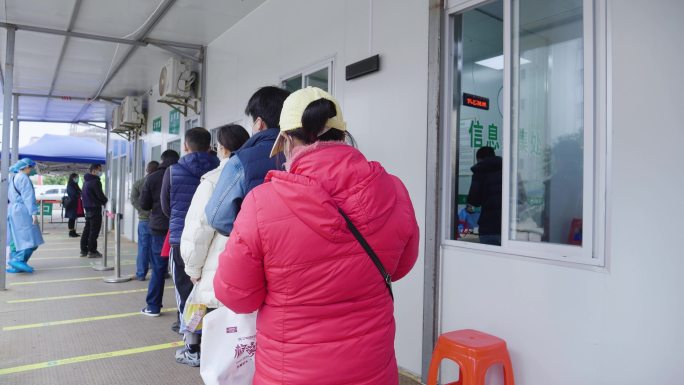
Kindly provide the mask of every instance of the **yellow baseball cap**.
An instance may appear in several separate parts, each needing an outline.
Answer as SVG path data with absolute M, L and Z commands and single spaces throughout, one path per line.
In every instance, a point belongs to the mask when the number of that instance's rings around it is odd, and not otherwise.
M 284 102 L 279 121 L 280 131 L 271 152 L 270 157 L 274 156 L 278 153 L 283 151 L 284 141 L 284 132 L 295 130 L 302 127 L 302 116 L 306 108 L 313 102 L 322 99 L 327 99 L 334 103 L 337 115 L 327 120 L 325 125 L 326 129 L 323 130 L 319 136 L 327 132 L 331 127 L 342 131 L 346 131 L 346 124 L 343 118 L 339 104 L 334 97 L 322 89 L 315 87 L 307 87 L 291 93 Z

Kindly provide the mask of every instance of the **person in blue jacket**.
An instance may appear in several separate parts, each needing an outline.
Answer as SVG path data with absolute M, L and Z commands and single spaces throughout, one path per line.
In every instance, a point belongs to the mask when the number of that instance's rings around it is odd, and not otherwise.
M 26 263 L 33 253 L 44 241 L 38 223 L 39 208 L 36 202 L 34 188 L 29 176 L 36 174 L 36 163 L 28 157 L 20 160 L 9 169 L 14 175 L 10 175 L 8 196 L 9 200 L 8 215 L 8 238 L 14 247 L 11 248 L 7 271 L 11 273 L 33 273 L 33 268 Z
M 289 96 L 290 92 L 281 88 L 270 86 L 260 88 L 251 96 L 244 113 L 252 118 L 252 137 L 237 151 L 233 153 L 223 169 L 213 194 L 205 207 L 205 212 L 209 225 L 222 235 L 228 236 L 232 230 L 233 224 L 241 206 L 242 201 L 251 190 L 262 183 L 268 171 L 282 168 L 282 162 L 276 157 L 270 157 L 271 151 L 280 131 L 279 126 L 280 116 L 284 101 Z
M 184 140 L 184 148 L 186 155 L 180 158 L 178 162 L 166 170 L 162 181 L 162 188 L 160 194 L 162 211 L 169 219 L 169 228 L 170 260 L 179 313 L 183 314 L 186 302 L 193 288 L 193 283 L 190 278 L 185 272 L 185 265 L 180 253 L 180 240 L 185 224 L 185 219 L 193 197 L 200 183 L 202 176 L 218 167 L 220 162 L 217 156 L 210 153 L 211 145 L 211 133 L 203 127 L 195 127 L 185 132 Z M 177 362 L 199 367 L 199 353 L 200 343 L 199 336 L 191 331 L 185 330 L 184 318 L 180 317 L 180 331 L 184 333 L 185 347 L 178 350 L 176 356 Z

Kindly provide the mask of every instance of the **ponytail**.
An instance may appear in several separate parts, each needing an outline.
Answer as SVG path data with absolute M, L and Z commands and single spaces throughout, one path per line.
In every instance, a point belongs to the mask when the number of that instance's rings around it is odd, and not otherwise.
M 326 128 L 329 130 L 324 132 L 326 122 L 337 115 L 335 104 L 330 100 L 322 98 L 311 102 L 304 111 L 301 119 L 302 123 L 302 127 L 286 133 L 302 141 L 307 145 L 312 144 L 318 141 L 344 141 L 346 137 L 345 132 L 334 127 Z

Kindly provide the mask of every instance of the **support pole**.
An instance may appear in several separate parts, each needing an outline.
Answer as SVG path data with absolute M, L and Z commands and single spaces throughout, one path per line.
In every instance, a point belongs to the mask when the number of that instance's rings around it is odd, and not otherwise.
M 41 199 L 40 202 L 40 212 L 41 230 L 41 234 L 45 234 L 44 229 L 44 200 Z
M 133 159 L 131 173 L 132 174 L 131 181 L 131 186 L 136 183 L 140 176 L 141 172 L 139 163 L 140 163 L 139 133 L 137 129 L 133 135 L 134 141 Z M 136 217 L 134 214 L 131 219 L 131 229 L 132 239 L 136 239 Z M 135 207 L 133 212 L 136 212 Z
M 13 120 L 12 137 L 11 164 L 15 164 L 19 159 L 19 122 L 18 118 L 19 112 L 19 95 L 14 93 L 13 102 L 13 112 L 12 114 Z
M 10 112 L 12 108 L 13 74 L 14 60 L 15 32 L 15 28 L 8 28 L 7 31 L 5 72 L 4 76 L 3 93 L 3 119 L 2 142 L 2 149 L 0 157 L 0 259 L 2 271 L 0 273 L 0 290 L 6 290 L 6 262 L 8 240 L 7 237 L 7 210 L 9 165 L 10 159 L 10 131 L 11 117 Z
M 111 202 L 111 186 L 110 169 L 109 165 L 111 164 L 110 145 L 110 126 L 107 122 L 105 126 L 106 132 L 106 152 L 104 170 L 105 180 L 105 184 L 107 192 L 106 194 L 110 201 Z M 113 270 L 113 267 L 107 265 L 108 247 L 108 226 L 109 220 L 107 215 L 105 213 L 103 220 L 103 226 L 102 226 L 104 234 L 103 236 L 104 240 L 103 256 L 102 263 L 93 265 L 93 269 L 97 271 L 106 271 Z M 112 205 L 109 202 L 108 205 Z
M 120 283 L 130 281 L 132 277 L 122 277 L 121 274 L 121 232 L 121 222 L 123 215 L 120 213 L 116 213 L 114 221 L 115 243 L 115 247 L 116 251 L 115 256 L 115 260 L 114 275 L 109 277 L 103 278 L 104 282 L 111 283 Z
M 207 96 L 206 98 L 207 80 L 207 47 L 202 47 L 200 54 L 201 65 L 200 82 L 199 88 L 200 90 L 200 123 L 201 127 L 206 127 L 206 104 Z
M 115 248 L 115 262 L 114 275 L 110 277 L 104 278 L 104 281 L 110 283 L 120 283 L 130 281 L 131 277 L 121 277 L 121 221 L 123 217 L 124 206 L 123 203 L 124 186 L 125 174 L 124 176 L 125 166 L 124 157 L 121 155 L 123 151 L 119 151 L 118 172 L 119 179 L 117 183 L 118 190 L 117 207 L 114 222 Z
M 427 114 L 428 142 L 426 176 L 427 183 L 426 188 L 427 199 L 425 208 L 426 212 L 425 229 L 423 297 L 422 364 L 421 368 L 422 380 L 426 383 L 431 360 L 432 353 L 440 332 L 441 284 L 441 242 L 440 217 L 438 213 L 442 213 L 440 187 L 441 174 L 439 166 L 442 152 L 440 148 L 443 138 L 443 132 L 440 120 L 443 100 L 441 96 L 442 92 L 441 86 L 443 79 L 447 79 L 444 74 L 445 66 L 451 63 L 445 63 L 442 48 L 442 35 L 446 21 L 443 10 L 444 0 L 429 0 L 428 57 L 428 89 Z M 453 38 L 447 34 L 444 34 L 446 39 Z

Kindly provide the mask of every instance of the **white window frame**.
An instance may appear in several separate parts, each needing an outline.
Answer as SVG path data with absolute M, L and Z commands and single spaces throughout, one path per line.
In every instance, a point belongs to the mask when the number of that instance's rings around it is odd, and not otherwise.
M 184 124 L 184 132 L 186 132 L 190 129 L 200 126 L 200 116 L 198 115 L 194 115 L 185 119 Z
M 452 165 L 456 155 L 452 149 L 453 128 L 452 124 L 454 112 L 452 107 L 454 86 L 454 28 L 453 15 L 459 14 L 487 3 L 492 0 L 448 0 L 446 4 L 446 20 L 444 24 L 443 55 L 445 66 L 442 103 L 442 126 L 444 138 L 442 142 L 441 183 L 442 212 L 440 222 L 442 229 L 442 246 L 491 252 L 514 257 L 528 257 L 540 260 L 600 267 L 606 267 L 606 230 L 608 203 L 605 198 L 609 190 L 607 162 L 610 158 L 610 138 L 608 109 L 610 104 L 608 63 L 610 59 L 607 36 L 608 24 L 607 0 L 583 0 L 584 56 L 584 105 L 583 214 L 583 237 L 582 246 L 575 246 L 540 242 L 511 240 L 509 236 L 513 227 L 509 225 L 511 214 L 511 173 L 513 158 L 513 150 L 517 136 L 512 128 L 511 101 L 514 72 L 512 67 L 513 41 L 512 16 L 514 0 L 503 0 L 504 10 L 504 94 L 503 139 L 502 155 L 504 163 L 503 175 L 502 230 L 501 246 L 496 246 L 452 240 L 452 216 L 457 208 L 454 198 L 454 181 L 455 171 Z
M 330 57 L 315 63 L 315 64 L 304 67 L 280 77 L 280 82 L 281 86 L 284 86 L 284 82 L 295 77 L 300 77 L 302 84 L 301 88 L 304 88 L 308 86 L 306 80 L 307 76 L 326 68 L 328 69 L 328 92 L 332 95 L 334 95 L 334 57 Z

